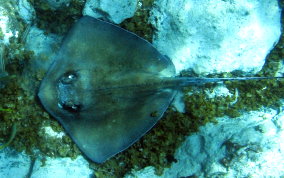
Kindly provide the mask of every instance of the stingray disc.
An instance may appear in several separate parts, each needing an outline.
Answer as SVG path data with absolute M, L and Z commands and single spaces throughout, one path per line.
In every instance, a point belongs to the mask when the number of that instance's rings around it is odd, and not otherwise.
M 95 162 L 102 163 L 107 159 L 130 146 L 152 128 L 161 117 L 171 102 L 176 92 L 175 88 L 165 87 L 162 82 L 162 79 L 171 77 L 175 75 L 175 70 L 174 66 L 170 60 L 162 55 L 148 42 L 134 34 L 112 24 L 86 16 L 78 20 L 67 34 L 57 55 L 53 63 L 42 81 L 38 95 L 45 109 L 55 118 L 59 121 L 67 132 L 85 155 Z

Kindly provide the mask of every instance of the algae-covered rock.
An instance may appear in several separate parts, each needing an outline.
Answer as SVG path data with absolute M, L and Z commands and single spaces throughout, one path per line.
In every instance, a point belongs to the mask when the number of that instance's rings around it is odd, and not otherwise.
M 279 40 L 281 26 L 280 23 L 280 17 L 281 11 L 276 0 L 251 1 L 249 0 L 239 1 L 235 0 L 225 1 L 221 0 L 213 1 L 208 0 L 204 1 L 184 0 L 180 1 L 172 0 L 157 0 L 154 7 L 151 12 L 151 22 L 156 31 L 154 37 L 153 44 L 164 54 L 169 56 L 174 63 L 178 72 L 182 70 L 191 70 L 198 74 L 204 74 L 230 72 L 237 70 L 247 73 L 254 73 L 259 72 L 265 62 L 265 58 L 269 52 Z
M 87 0 L 83 11 L 83 15 L 86 15 L 91 16 L 97 18 L 102 18 L 102 19 L 110 21 L 117 24 L 121 23 L 122 21 L 128 18 L 131 18 L 134 14 L 135 13 L 138 0 Z
M 50 5 L 50 8 L 51 6 L 54 10 L 56 9 L 65 8 L 63 7 L 68 8 L 69 4 L 70 4 L 71 0 L 43 0 Z

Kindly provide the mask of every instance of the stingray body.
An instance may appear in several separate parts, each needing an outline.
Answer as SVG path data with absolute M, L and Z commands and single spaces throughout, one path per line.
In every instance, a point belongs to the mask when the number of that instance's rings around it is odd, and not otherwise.
M 184 86 L 226 80 L 237 80 L 235 79 L 185 78 L 179 78 L 175 77 L 175 67 L 169 59 L 161 54 L 148 42 L 134 34 L 109 23 L 86 16 L 76 22 L 65 38 L 58 53 L 41 84 L 38 95 L 45 109 L 62 124 L 64 128 L 85 155 L 95 162 L 101 163 L 119 152 L 127 148 L 141 137 L 156 124 L 168 107 L 179 89 Z

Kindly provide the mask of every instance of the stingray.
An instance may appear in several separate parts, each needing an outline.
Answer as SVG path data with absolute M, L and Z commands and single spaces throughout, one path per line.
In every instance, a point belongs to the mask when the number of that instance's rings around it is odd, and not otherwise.
M 66 131 L 84 154 L 94 162 L 101 163 L 120 152 L 126 149 L 140 138 L 157 123 L 173 100 L 178 90 L 185 86 L 192 85 L 199 85 L 204 83 L 231 80 L 246 80 L 249 78 L 186 78 L 176 77 L 175 67 L 169 58 L 158 52 L 150 43 L 134 34 L 114 25 L 91 17 L 85 16 L 78 20 L 73 26 L 64 39 L 60 49 L 53 62 L 41 83 L 38 95 L 43 106 L 51 115 L 59 121 Z M 260 79 L 262 78 L 253 77 L 248 79 Z

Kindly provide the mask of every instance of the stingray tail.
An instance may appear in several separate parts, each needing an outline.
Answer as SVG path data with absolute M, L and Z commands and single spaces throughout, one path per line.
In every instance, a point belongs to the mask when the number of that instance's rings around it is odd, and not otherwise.
M 275 79 L 284 79 L 284 77 L 246 77 L 228 78 L 210 78 L 194 77 L 195 78 L 189 77 L 181 77 L 177 79 L 181 81 L 178 82 L 180 87 L 188 86 L 201 85 L 208 83 L 212 83 L 226 81 L 234 81 L 251 80 L 258 80 Z

